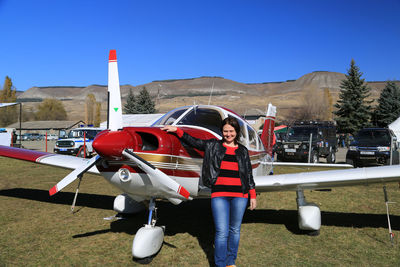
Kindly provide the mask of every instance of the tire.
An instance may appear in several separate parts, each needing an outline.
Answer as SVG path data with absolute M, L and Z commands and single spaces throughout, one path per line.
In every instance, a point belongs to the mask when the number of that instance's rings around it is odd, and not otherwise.
M 78 157 L 87 158 L 88 157 L 87 152 L 87 148 L 85 149 L 82 148 L 84 147 L 81 147 L 79 152 L 78 153 L 77 157 L 78 155 Z M 86 151 L 86 156 L 85 154 Z
M 327 158 L 327 162 L 330 163 L 335 163 L 336 161 L 336 155 L 334 151 L 333 150 L 328 154 Z
M 277 161 L 281 162 L 285 162 L 285 157 L 282 155 L 277 155 Z
M 318 154 L 314 149 L 311 153 L 311 160 L 310 158 L 311 163 L 319 163 L 319 158 Z

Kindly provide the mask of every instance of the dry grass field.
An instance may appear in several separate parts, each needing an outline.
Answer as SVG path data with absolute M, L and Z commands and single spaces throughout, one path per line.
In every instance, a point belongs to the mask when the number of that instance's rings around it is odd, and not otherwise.
M 47 191 L 70 171 L 66 170 L 0 157 L 0 266 L 141 266 L 131 258 L 131 244 L 137 229 L 146 222 L 147 216 L 145 212 L 128 219 L 111 222 L 102 219 L 115 214 L 112 208 L 113 198 L 120 193 L 99 176 L 84 175 L 77 203 L 76 213 L 72 214 L 70 209 L 77 183 L 74 183 L 50 199 Z M 248 211 L 245 215 L 237 266 L 400 266 L 400 253 L 397 235 L 400 231 L 400 195 L 398 183 L 387 184 L 390 200 L 398 203 L 390 205 L 392 227 L 396 237 L 393 246 L 389 240 L 385 204 L 383 198 L 382 185 L 336 188 L 330 192 L 306 191 L 307 200 L 319 204 L 322 211 L 322 225 L 320 235 L 313 237 L 305 235 L 299 231 L 297 225 L 296 194 L 292 192 L 263 193 L 258 198 L 258 208 L 254 211 Z M 176 206 L 162 201 L 158 202 L 159 219 L 158 225 L 166 225 L 164 244 L 159 253 L 148 266 L 208 266 L 212 264 L 213 250 L 212 244 L 213 234 L 213 226 L 209 206 L 209 200 L 196 200 Z M 299 169 L 275 169 L 276 173 L 299 171 Z

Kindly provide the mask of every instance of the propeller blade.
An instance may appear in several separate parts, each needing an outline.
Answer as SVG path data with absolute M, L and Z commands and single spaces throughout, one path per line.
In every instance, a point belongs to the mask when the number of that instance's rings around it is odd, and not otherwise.
M 98 154 L 96 156 L 92 158 L 84 164 L 79 167 L 70 173 L 59 182 L 52 188 L 49 191 L 50 196 L 51 196 L 62 190 L 65 187 L 71 183 L 97 163 L 101 158 Z
M 112 132 L 123 128 L 122 117 L 122 109 L 119 80 L 118 69 L 117 61 L 116 50 L 110 50 L 109 56 L 108 75 L 108 85 L 109 101 L 108 108 L 109 124 L 109 128 Z
M 122 154 L 133 161 L 144 171 L 150 176 L 174 192 L 178 198 L 182 199 L 182 198 L 191 200 L 190 193 L 182 186 L 174 180 L 164 173 L 155 167 L 150 163 L 137 155 L 133 152 L 129 150 L 125 149 Z M 178 203 L 175 200 L 175 202 L 171 202 L 174 204 Z

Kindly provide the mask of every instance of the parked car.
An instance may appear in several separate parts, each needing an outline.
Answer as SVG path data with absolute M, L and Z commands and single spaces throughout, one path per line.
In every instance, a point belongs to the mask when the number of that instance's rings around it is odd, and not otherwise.
M 60 154 L 77 155 L 83 157 L 91 157 L 95 152 L 92 146 L 92 143 L 96 135 L 103 130 L 103 128 L 85 127 L 76 128 L 71 130 L 68 134 L 66 138 L 63 138 L 56 141 L 54 149 L 54 152 Z M 83 139 L 85 135 L 85 140 Z M 62 136 L 60 133 L 60 137 Z
M 336 127 L 333 122 L 301 121 L 294 123 L 288 130 L 286 135 L 281 142 L 276 142 L 274 150 L 277 154 L 278 161 L 294 161 L 307 162 L 310 156 L 311 163 L 315 163 L 319 162 L 319 158 L 322 157 L 326 158 L 328 163 L 335 163 L 336 159 L 337 144 L 336 133 Z M 310 141 L 310 136 L 312 136 L 311 144 Z
M 26 141 L 36 141 L 41 140 L 43 139 L 42 135 L 41 135 L 38 133 L 26 133 L 24 134 L 23 135 L 23 139 L 21 140 Z
M 47 140 L 58 140 L 58 135 L 52 134 L 47 134 Z
M 346 163 L 351 164 L 355 167 L 359 167 L 377 165 L 389 165 L 392 160 L 392 164 L 399 164 L 399 155 L 397 139 L 392 130 L 387 128 L 366 128 L 359 131 L 350 145 L 346 155 Z

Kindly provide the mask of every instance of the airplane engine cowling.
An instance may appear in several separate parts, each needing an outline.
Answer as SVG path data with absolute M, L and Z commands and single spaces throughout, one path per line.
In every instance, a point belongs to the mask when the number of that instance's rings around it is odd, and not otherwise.
M 144 203 L 140 202 L 134 200 L 126 194 L 122 194 L 117 196 L 114 200 L 113 208 L 116 212 L 121 213 L 129 214 L 132 213 L 137 213 L 143 211 L 145 208 Z
M 313 203 L 308 203 L 306 204 L 298 207 L 298 218 L 299 228 L 302 230 L 310 230 L 317 231 L 320 229 L 321 225 L 321 215 L 319 206 Z

